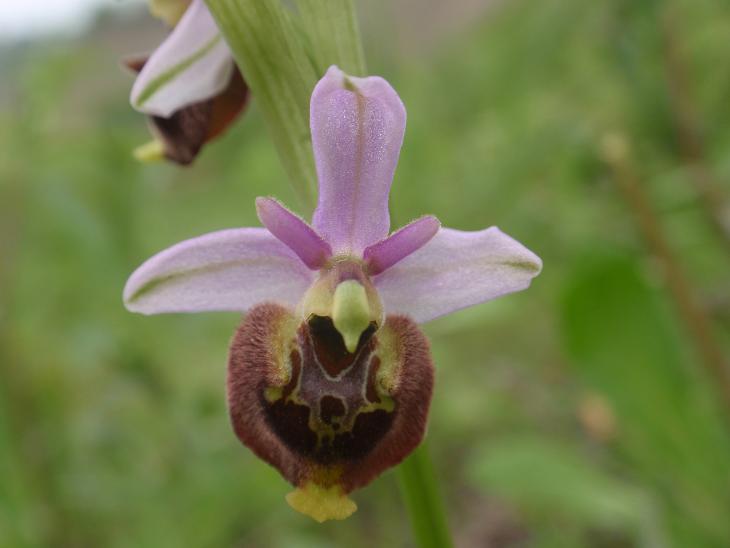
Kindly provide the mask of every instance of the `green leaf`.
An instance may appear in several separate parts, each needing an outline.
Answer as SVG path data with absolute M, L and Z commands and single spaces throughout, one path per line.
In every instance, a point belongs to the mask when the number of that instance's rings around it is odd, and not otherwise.
M 562 322 L 566 346 L 578 373 L 590 387 L 608 399 L 618 418 L 618 444 L 633 473 L 643 477 L 653 489 L 664 494 L 663 503 L 672 535 L 684 546 L 730 546 L 730 531 L 727 527 L 727 517 L 730 513 L 730 492 L 728 488 L 727 465 L 730 460 L 730 445 L 711 389 L 682 343 L 682 337 L 673 321 L 672 311 L 649 284 L 631 257 L 617 255 L 583 256 L 568 283 L 562 303 Z
M 586 529 L 599 527 L 610 531 L 623 533 L 642 541 L 641 546 L 663 546 L 662 534 L 656 523 L 656 513 L 650 500 L 642 491 L 610 476 L 578 451 L 566 444 L 536 437 L 521 437 L 517 436 L 483 444 L 469 460 L 467 470 L 474 483 L 491 493 L 499 495 L 518 507 L 527 517 L 528 521 L 541 520 L 567 522 Z

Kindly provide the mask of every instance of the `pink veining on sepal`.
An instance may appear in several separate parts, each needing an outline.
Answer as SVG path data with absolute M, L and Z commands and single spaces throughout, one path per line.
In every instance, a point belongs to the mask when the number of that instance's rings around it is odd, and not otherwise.
M 428 215 L 420 218 L 403 227 L 383 240 L 372 245 L 365 249 L 363 256 L 368 265 L 368 271 L 370 275 L 378 275 L 428 243 L 440 229 L 440 223 L 436 217 Z
M 398 95 L 388 82 L 379 77 L 357 78 L 348 76 L 333 65 L 313 90 L 310 109 L 310 121 L 314 154 L 319 183 L 319 201 L 311 224 L 332 246 L 334 254 L 348 253 L 361 254 L 365 248 L 385 238 L 390 228 L 388 197 L 404 134 L 406 119 L 405 109 Z
M 256 201 L 256 209 L 260 221 L 271 233 L 288 247 L 313 271 L 323 267 L 332 254 L 331 246 L 321 238 L 309 224 L 286 208 L 279 202 L 272 198 L 258 197 Z

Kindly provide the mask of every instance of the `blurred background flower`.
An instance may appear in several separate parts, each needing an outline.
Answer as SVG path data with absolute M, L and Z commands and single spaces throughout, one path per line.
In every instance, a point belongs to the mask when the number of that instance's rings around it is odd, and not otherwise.
M 135 149 L 134 156 L 143 161 L 167 159 L 184 166 L 192 163 L 205 143 L 223 134 L 244 108 L 249 98 L 249 89 L 203 0 L 155 0 L 150 3 L 150 11 L 170 26 L 170 33 L 156 49 L 148 55 L 126 60 L 125 64 L 137 75 L 130 96 L 132 107 L 148 115 L 149 128 L 154 137 L 152 141 Z
M 359 4 L 370 73 L 388 76 L 409 110 L 409 124 L 393 190 L 392 225 L 399 226 L 424 212 L 436 213 L 444 224 L 472 231 L 493 222 L 537 252 L 549 266 L 528 291 L 435 321 L 424 328 L 432 342 L 437 373 L 429 436 L 452 527 L 460 546 L 616 547 L 621 546 L 729 546 L 730 440 L 725 375 L 730 347 L 730 255 L 727 235 L 730 126 L 729 4 L 709 0 L 545 0 L 457 1 L 375 0 Z M 224 402 L 226 347 L 238 314 L 154 317 L 142 322 L 125 311 L 118 296 L 131 266 L 173 242 L 215 229 L 255 224 L 254 196 L 272 194 L 289 203 L 296 202 L 253 101 L 248 117 L 200 155 L 193 170 L 138 165 L 128 153 L 147 133 L 127 101 L 132 79 L 110 62 L 134 50 L 151 51 L 167 33 L 163 24 L 150 17 L 144 2 L 97 1 L 102 11 L 75 11 L 72 30 L 25 35 L 1 7 L 0 147 L 0 546 L 406 546 L 412 543 L 392 473 L 355 495 L 360 509 L 349 521 L 318 526 L 279 503 L 288 488 L 273 469 L 255 459 L 231 434 Z M 12 17 L 33 7 L 46 18 L 62 2 L 13 3 Z

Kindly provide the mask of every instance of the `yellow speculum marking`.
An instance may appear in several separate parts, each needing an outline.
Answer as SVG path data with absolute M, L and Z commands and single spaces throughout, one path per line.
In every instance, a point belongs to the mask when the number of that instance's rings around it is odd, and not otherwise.
M 389 329 L 379 329 L 378 335 L 380 343 L 378 353 L 382 364 L 376 374 L 375 383 L 378 394 L 385 394 L 389 395 L 394 393 L 398 385 L 397 381 L 399 369 L 402 364 L 402 358 L 399 341 Z
M 283 388 L 278 386 L 269 387 L 265 388 L 264 393 L 264 398 L 268 403 L 272 404 L 281 399 L 283 394 Z

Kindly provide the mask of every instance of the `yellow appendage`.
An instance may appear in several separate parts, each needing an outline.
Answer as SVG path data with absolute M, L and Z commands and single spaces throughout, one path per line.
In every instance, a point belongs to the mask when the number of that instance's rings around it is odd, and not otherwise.
M 331 519 L 341 520 L 345 519 L 354 513 L 357 509 L 357 504 L 344 494 L 340 486 L 323 487 L 309 482 L 286 495 L 286 501 L 291 507 L 299 512 L 308 516 L 321 523 Z
M 143 163 L 149 163 L 158 162 L 164 160 L 164 144 L 160 141 L 156 139 L 135 148 L 132 153 L 135 159 Z

